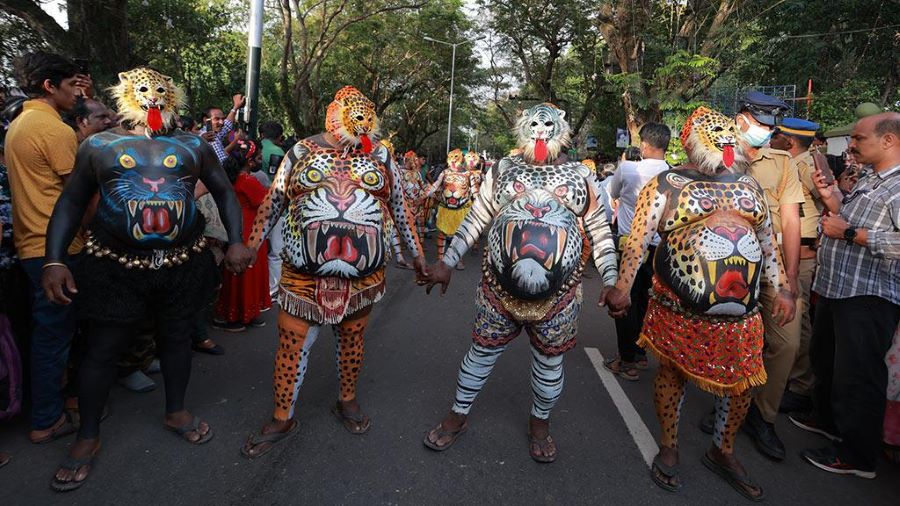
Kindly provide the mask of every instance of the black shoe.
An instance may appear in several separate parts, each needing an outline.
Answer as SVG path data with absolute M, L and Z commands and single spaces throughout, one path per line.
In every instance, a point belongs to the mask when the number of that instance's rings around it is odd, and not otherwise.
M 827 447 L 819 449 L 811 449 L 801 452 L 801 456 L 811 464 L 818 468 L 835 474 L 852 475 L 863 478 L 870 479 L 874 479 L 876 475 L 875 471 L 868 471 L 859 469 L 848 463 L 842 461 L 833 447 Z
M 785 456 L 785 448 L 782 442 L 775 432 L 774 424 L 765 421 L 755 404 L 751 404 L 750 408 L 742 426 L 742 430 L 752 439 L 758 451 L 768 458 L 778 461 L 784 460 Z
M 797 427 L 804 430 L 821 435 L 832 441 L 838 442 L 842 441 L 833 428 L 827 427 L 817 420 L 814 412 L 807 413 L 790 413 L 789 420 Z
M 211 327 L 218 330 L 229 332 L 241 332 L 246 330 L 246 326 L 239 322 L 227 322 L 223 320 L 213 319 Z
M 813 408 L 811 397 L 795 393 L 789 390 L 786 390 L 782 398 L 779 408 L 779 413 L 807 412 L 811 411 Z
M 256 328 L 260 328 L 266 326 L 266 322 L 263 318 L 258 317 L 251 320 L 247 323 L 247 327 L 248 326 Z
M 706 434 L 713 435 L 715 431 L 715 419 L 716 413 L 715 408 L 702 418 L 699 424 L 700 430 Z

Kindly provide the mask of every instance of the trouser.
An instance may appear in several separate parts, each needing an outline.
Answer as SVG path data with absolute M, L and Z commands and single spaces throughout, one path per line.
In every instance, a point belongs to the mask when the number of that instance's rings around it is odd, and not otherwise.
M 888 376 L 885 356 L 891 345 L 894 332 L 900 320 L 900 306 L 880 297 L 870 296 L 858 296 L 845 299 L 831 299 L 820 296 L 816 311 L 810 354 L 813 371 L 817 379 L 813 397 L 815 409 L 821 423 L 834 428 L 844 441 L 836 443 L 838 455 L 842 460 L 862 470 L 874 470 L 880 453 Z
M 798 308 L 798 315 L 801 319 L 801 334 L 799 350 L 789 377 L 789 388 L 793 393 L 807 396 L 811 395 L 815 378 L 812 371 L 809 354 L 812 332 L 811 304 L 810 300 L 812 283 L 815 275 L 816 265 L 816 258 L 800 259 L 799 281 L 800 289 L 800 295 L 797 302 Z
M 621 360 L 625 362 L 632 362 L 646 357 L 646 352 L 636 344 L 641 331 L 649 300 L 649 291 L 652 285 L 653 267 L 652 263 L 655 247 L 651 246 L 647 258 L 637 271 L 630 293 L 631 305 L 624 317 L 615 319 L 618 349 Z
M 317 339 L 322 326 L 318 324 L 290 315 L 285 310 L 279 313 L 279 347 L 276 354 L 273 386 L 275 403 L 274 418 L 281 421 L 286 421 L 293 418 L 299 397 L 299 390 L 302 385 L 308 365 L 308 358 L 310 350 Z M 336 342 L 336 358 L 340 389 L 339 399 L 343 402 L 355 400 L 358 380 L 362 365 L 364 346 L 363 336 L 372 306 L 367 307 L 346 318 L 338 324 L 332 326 Z
M 484 347 L 474 342 L 461 363 L 458 377 L 455 401 L 451 409 L 455 414 L 468 415 L 472 405 L 482 389 L 499 357 L 507 349 L 508 344 L 491 347 Z M 532 356 L 531 381 L 533 400 L 531 415 L 542 420 L 548 419 L 552 410 L 561 394 L 564 382 L 563 355 L 546 356 L 532 344 L 530 347 Z
M 684 397 L 686 378 L 678 369 L 662 363 L 658 370 L 654 385 L 654 400 L 660 427 L 660 447 L 678 448 L 678 429 Z M 713 443 L 723 453 L 729 454 L 733 453 L 735 437 L 746 416 L 751 400 L 750 391 L 746 390 L 739 395 L 715 397 L 715 417 Z
M 45 258 L 39 257 L 22 260 L 21 263 L 30 281 L 30 296 L 32 300 L 31 379 L 32 412 L 31 417 L 32 430 L 43 430 L 53 426 L 62 416 L 64 405 L 62 394 L 62 383 L 68 360 L 71 342 L 77 330 L 76 316 L 74 303 L 65 306 L 52 303 L 46 298 L 41 282 Z M 77 256 L 68 258 L 65 262 L 71 268 L 79 260 Z
M 282 262 L 281 255 L 284 245 L 282 232 L 284 219 L 280 218 L 272 228 L 268 237 L 269 245 L 267 253 L 267 258 L 269 277 L 269 289 L 270 295 L 274 298 L 278 291 L 279 283 L 281 276 L 281 270 Z
M 79 381 L 79 406 L 81 425 L 78 434 L 78 439 L 94 439 L 99 437 L 99 425 L 103 409 L 116 376 L 117 360 L 128 348 L 137 327 L 133 324 L 113 324 L 91 322 L 87 339 L 87 352 L 81 367 Z M 192 318 L 178 319 L 160 318 L 157 322 L 157 332 L 160 348 L 159 358 L 166 391 L 166 414 L 175 413 L 184 410 L 184 400 L 191 370 L 190 332 L 192 323 Z
M 799 350 L 802 321 L 801 315 L 803 303 L 796 304 L 794 319 L 790 322 L 783 326 L 778 324 L 773 315 L 777 292 L 771 285 L 765 284 L 760 291 L 759 302 L 762 307 L 761 313 L 763 318 L 765 347 L 763 351 L 763 361 L 768 378 L 765 384 L 756 389 L 753 395 L 754 401 L 764 420 L 770 423 L 774 423 L 786 385 Z

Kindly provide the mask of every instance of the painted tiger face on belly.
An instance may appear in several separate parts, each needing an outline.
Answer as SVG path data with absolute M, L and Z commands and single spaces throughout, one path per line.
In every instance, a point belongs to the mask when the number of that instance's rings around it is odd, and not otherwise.
M 307 158 L 303 167 L 298 167 L 292 175 L 292 186 L 303 189 L 300 195 L 291 202 L 287 223 L 301 244 L 295 249 L 304 257 L 301 269 L 316 275 L 349 278 L 365 277 L 375 272 L 383 266 L 386 248 L 385 219 L 385 200 L 389 194 L 387 178 L 383 167 L 370 157 L 362 156 L 341 157 L 339 152 L 332 150 L 322 150 Z
M 489 232 L 488 262 L 501 286 L 512 295 L 524 299 L 544 299 L 556 293 L 579 265 L 582 238 L 575 216 L 556 196 L 544 189 L 531 189 L 523 192 L 505 206 L 496 217 Z

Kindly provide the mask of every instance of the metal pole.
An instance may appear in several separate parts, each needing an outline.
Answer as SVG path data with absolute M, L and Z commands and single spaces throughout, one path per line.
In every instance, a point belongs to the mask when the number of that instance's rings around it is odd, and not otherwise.
M 455 57 L 457 44 L 452 44 L 451 74 L 450 100 L 448 116 L 447 139 L 446 153 L 449 154 L 450 150 L 451 132 L 452 121 L 453 103 L 454 84 L 455 72 Z
M 251 0 L 248 45 L 248 63 L 246 79 L 246 99 L 244 117 L 246 124 L 246 131 L 249 137 L 255 139 L 258 125 L 258 106 L 261 51 L 264 5 L 264 0 Z

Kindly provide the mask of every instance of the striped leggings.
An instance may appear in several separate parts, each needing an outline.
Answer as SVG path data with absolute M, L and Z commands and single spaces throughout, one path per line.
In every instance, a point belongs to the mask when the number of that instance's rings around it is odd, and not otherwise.
M 473 343 L 461 364 L 458 376 L 456 395 L 452 411 L 458 414 L 467 415 L 478 394 L 482 389 L 499 357 L 507 348 L 509 344 L 488 348 Z M 545 420 L 549 418 L 550 412 L 558 400 L 563 388 L 564 379 L 562 355 L 548 356 L 543 354 L 533 346 L 530 346 L 532 355 L 531 380 L 533 403 L 531 413 L 534 417 Z

